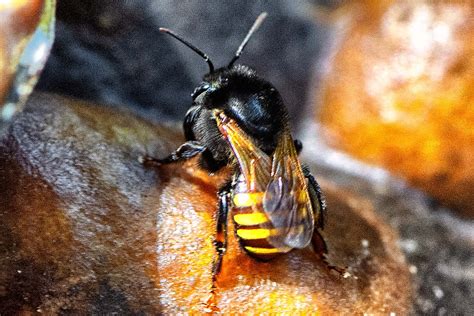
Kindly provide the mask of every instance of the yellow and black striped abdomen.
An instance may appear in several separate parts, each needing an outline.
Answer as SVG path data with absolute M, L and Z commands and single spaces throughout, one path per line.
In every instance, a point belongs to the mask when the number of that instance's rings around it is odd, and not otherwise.
M 270 244 L 269 239 L 273 234 L 279 233 L 269 222 L 268 218 L 263 211 L 262 201 L 264 192 L 245 192 L 245 186 L 241 186 L 237 185 L 234 189 L 232 200 L 232 216 L 236 229 L 236 233 L 243 248 L 248 254 L 262 260 L 268 260 L 280 254 L 287 252 L 292 249 L 284 248 L 276 248 Z

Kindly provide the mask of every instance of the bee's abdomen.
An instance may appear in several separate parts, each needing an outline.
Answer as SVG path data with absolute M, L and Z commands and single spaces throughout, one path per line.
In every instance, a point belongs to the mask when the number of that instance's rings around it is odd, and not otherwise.
M 269 223 L 267 216 L 263 213 L 262 204 L 263 192 L 245 192 L 235 193 L 234 191 L 233 200 L 232 218 L 236 226 L 236 233 L 244 250 L 250 255 L 262 260 L 268 260 L 280 254 L 289 251 L 286 249 L 282 249 L 272 246 L 268 241 L 271 236 L 277 232 Z

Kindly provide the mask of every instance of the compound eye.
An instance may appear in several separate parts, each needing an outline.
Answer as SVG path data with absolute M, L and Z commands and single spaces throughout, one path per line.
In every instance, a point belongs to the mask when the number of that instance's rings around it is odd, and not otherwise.
M 200 95 L 204 92 L 206 92 L 210 87 L 210 85 L 208 84 L 205 84 L 198 86 L 193 92 L 191 95 L 193 100 L 194 100 Z

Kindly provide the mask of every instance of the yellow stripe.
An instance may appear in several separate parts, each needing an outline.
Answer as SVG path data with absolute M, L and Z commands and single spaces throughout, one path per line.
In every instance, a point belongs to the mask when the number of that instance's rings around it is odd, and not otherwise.
M 261 203 L 263 197 L 263 193 L 261 192 L 255 192 L 253 193 L 238 193 L 233 196 L 233 202 L 234 206 L 239 207 L 248 207 Z
M 262 213 L 249 213 L 247 214 L 235 214 L 233 218 L 236 223 L 240 225 L 245 226 L 259 225 L 264 223 L 268 221 L 267 217 Z
M 299 194 L 298 195 L 298 203 L 301 204 L 306 204 L 309 200 L 308 198 L 308 194 L 306 190 L 301 190 Z
M 244 248 L 248 251 L 257 254 L 271 254 L 280 253 L 281 251 L 277 248 L 261 248 L 257 247 L 245 246 Z
M 257 229 L 237 229 L 237 235 L 241 238 L 246 240 L 250 240 L 263 239 L 270 237 L 271 233 L 270 229 L 265 229 L 259 228 Z

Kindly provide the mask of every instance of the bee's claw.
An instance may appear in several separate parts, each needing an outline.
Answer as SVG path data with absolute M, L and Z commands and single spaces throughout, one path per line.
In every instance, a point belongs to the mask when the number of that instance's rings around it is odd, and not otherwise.
M 162 164 L 159 160 L 150 156 L 146 155 L 142 155 L 138 157 L 138 162 L 146 166 L 161 166 Z
M 325 264 L 326 268 L 330 271 L 334 271 L 339 274 L 339 275 L 345 279 L 350 277 L 354 277 L 351 273 L 347 271 L 347 267 L 341 267 L 334 265 L 330 263 L 329 262 L 326 256 L 323 256 L 323 261 Z
M 344 278 L 348 278 L 352 276 L 347 270 L 346 268 L 342 268 L 337 266 L 331 265 L 327 265 L 327 267 L 328 269 L 336 272 L 341 276 Z

